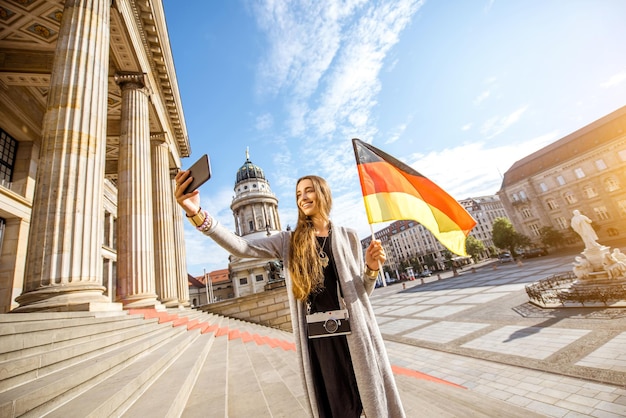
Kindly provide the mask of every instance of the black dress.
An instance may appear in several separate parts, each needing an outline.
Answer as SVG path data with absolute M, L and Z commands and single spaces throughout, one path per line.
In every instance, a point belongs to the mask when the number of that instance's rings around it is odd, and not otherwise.
M 361 416 L 362 406 L 345 334 L 320 338 L 308 339 L 312 372 L 320 417 L 348 418 Z M 323 238 L 318 238 L 319 244 L 324 246 L 324 251 L 329 258 L 329 264 L 324 270 L 324 288 L 308 297 L 312 313 L 340 309 L 337 286 L 337 275 L 334 261 L 330 248 L 330 237 L 324 242 Z

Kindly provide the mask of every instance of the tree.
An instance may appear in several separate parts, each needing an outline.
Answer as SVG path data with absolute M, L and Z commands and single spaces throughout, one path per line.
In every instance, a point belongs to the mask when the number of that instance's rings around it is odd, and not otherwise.
M 501 249 L 510 249 L 514 247 L 514 236 L 516 231 L 510 221 L 506 218 L 499 217 L 495 219 L 493 224 L 492 235 L 493 241 L 496 246 Z
M 429 266 L 431 270 L 437 269 L 436 268 L 436 262 L 434 257 L 432 253 L 429 253 L 423 257 L 424 263 L 424 265 Z
M 413 270 L 416 274 L 422 271 L 423 269 L 422 265 L 419 260 L 418 257 L 414 256 L 412 256 L 409 260 L 411 267 L 413 267 Z
M 495 218 L 493 225 L 493 230 L 492 235 L 494 244 L 501 249 L 508 249 L 514 257 L 516 255 L 515 248 L 529 246 L 531 242 L 530 238 L 516 231 L 508 218 Z
M 543 245 L 549 247 L 560 247 L 564 241 L 564 236 L 561 232 L 556 230 L 550 226 L 546 226 L 539 229 L 540 235 L 540 239 Z
M 515 247 L 527 247 L 531 245 L 532 244 L 532 240 L 527 236 L 523 234 L 516 232 L 515 233 Z
M 466 250 L 469 255 L 477 261 L 478 256 L 483 253 L 486 249 L 482 241 L 478 240 L 473 236 L 468 236 L 466 240 Z

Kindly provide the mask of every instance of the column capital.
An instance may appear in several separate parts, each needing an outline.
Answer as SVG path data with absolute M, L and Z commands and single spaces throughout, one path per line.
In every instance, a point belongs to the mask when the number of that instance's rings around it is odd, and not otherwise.
M 147 95 L 152 94 L 149 87 L 144 73 L 125 73 L 119 72 L 114 75 L 114 80 L 116 84 L 120 86 L 121 89 L 131 88 L 140 90 L 145 89 Z
M 160 145 L 167 144 L 165 132 L 152 132 L 154 133 L 150 133 L 150 139 L 152 144 L 156 146 Z

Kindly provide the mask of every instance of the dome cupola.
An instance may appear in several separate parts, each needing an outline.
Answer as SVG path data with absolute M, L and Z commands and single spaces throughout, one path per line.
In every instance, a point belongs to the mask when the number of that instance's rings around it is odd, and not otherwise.
M 251 162 L 249 156 L 249 152 L 250 151 L 246 150 L 246 161 L 237 172 L 236 184 L 246 180 L 253 179 L 265 180 L 265 176 L 263 170 L 259 167 Z

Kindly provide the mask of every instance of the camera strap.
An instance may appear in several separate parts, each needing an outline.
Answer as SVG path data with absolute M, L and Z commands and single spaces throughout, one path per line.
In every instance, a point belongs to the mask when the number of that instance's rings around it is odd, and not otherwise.
M 347 310 L 347 307 L 345 301 L 343 297 L 342 290 L 339 282 L 339 278 L 337 278 L 337 284 L 338 292 L 337 294 L 339 302 L 340 309 L 344 309 Z

